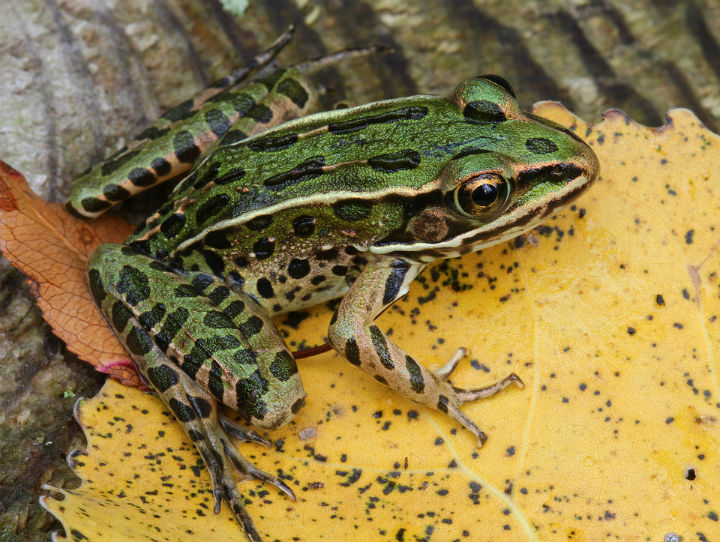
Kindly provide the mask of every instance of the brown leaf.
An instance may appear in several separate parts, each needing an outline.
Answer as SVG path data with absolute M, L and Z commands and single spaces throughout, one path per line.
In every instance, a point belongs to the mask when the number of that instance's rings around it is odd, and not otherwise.
M 120 343 L 108 327 L 89 294 L 86 283 L 85 267 L 88 257 L 99 244 L 106 242 L 122 242 L 133 229 L 132 225 L 115 216 L 105 216 L 91 223 L 85 222 L 69 215 L 62 205 L 45 202 L 31 191 L 22 175 L 6 164 L 0 162 L 0 251 L 11 263 L 25 274 L 32 294 L 36 297 L 45 319 L 52 327 L 56 335 L 66 343 L 68 349 L 103 372 L 129 385 L 142 386 L 133 363 Z

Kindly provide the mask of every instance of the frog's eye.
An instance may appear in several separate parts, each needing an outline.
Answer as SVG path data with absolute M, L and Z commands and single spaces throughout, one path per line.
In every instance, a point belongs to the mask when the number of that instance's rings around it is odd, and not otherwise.
M 498 174 L 492 173 L 485 173 L 467 179 L 455 189 L 455 204 L 459 212 L 479 218 L 484 218 L 493 216 L 503 208 L 508 196 L 509 189 L 507 180 Z
M 504 89 L 512 96 L 516 99 L 516 95 L 512 87 L 508 81 L 502 77 L 498 75 L 492 74 L 484 74 L 477 77 L 488 80 L 496 84 Z

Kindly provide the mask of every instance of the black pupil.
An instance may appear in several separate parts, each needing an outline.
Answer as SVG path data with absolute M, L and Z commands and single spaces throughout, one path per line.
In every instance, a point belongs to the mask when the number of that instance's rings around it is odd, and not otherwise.
M 498 193 L 496 185 L 491 184 L 482 184 L 474 189 L 472 193 L 472 200 L 476 205 L 483 206 L 491 205 L 497 198 Z

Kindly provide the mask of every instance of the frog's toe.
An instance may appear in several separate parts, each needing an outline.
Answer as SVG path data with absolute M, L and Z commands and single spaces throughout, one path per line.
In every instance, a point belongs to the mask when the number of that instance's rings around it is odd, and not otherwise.
M 464 389 L 452 386 L 456 396 L 460 404 L 490 397 L 496 394 L 514 384 L 519 388 L 523 388 L 524 384 L 518 375 L 512 373 L 502 379 L 488 386 L 474 389 Z
M 488 438 L 485 432 L 480 429 L 477 425 L 460 410 L 458 404 L 449 403 L 446 408 L 447 408 L 446 413 L 452 418 L 461 424 L 466 429 L 472 433 L 478 440 L 477 446 L 481 447 L 484 445 Z
M 283 492 L 295 502 L 296 496 L 290 487 L 285 484 L 282 480 L 275 476 L 260 470 L 248 461 L 229 443 L 223 442 L 225 454 L 229 457 L 233 465 L 239 473 L 249 477 L 253 477 L 262 481 L 273 485 Z
M 251 518 L 243 504 L 243 499 L 236 486 L 234 480 L 230 480 L 224 485 L 223 490 L 228 500 L 228 503 L 236 519 L 243 527 L 248 538 L 252 542 L 262 542 L 262 539 L 257 531 Z M 220 509 L 216 509 L 215 512 L 218 513 Z
M 469 350 L 463 347 L 459 347 L 455 354 L 452 357 L 443 367 L 434 371 L 435 375 L 442 380 L 447 380 L 455 369 L 461 360 L 469 355 Z
M 514 372 L 499 381 L 486 387 L 471 389 L 464 389 L 452 386 L 453 395 L 445 400 L 440 408 L 478 438 L 478 447 L 482 447 L 487 439 L 487 435 L 469 418 L 458 408 L 464 403 L 490 397 L 498 393 L 513 384 L 520 388 L 525 387 L 522 381 Z
M 242 426 L 230 419 L 221 412 L 218 412 L 218 418 L 221 425 L 225 431 L 243 442 L 257 442 L 269 448 L 273 445 L 271 442 L 258 435 L 255 431 Z
M 215 503 L 214 511 L 217 515 L 220 511 L 223 497 L 226 498 L 235 518 L 242 526 L 250 542 L 261 542 L 261 537 L 257 531 L 253 521 L 244 506 L 244 499 L 238 490 L 236 481 L 233 477 L 231 465 L 235 465 L 235 456 L 241 456 L 231 444 L 227 443 L 226 437 L 219 434 L 222 430 L 218 427 L 209 426 L 206 434 L 211 445 L 207 447 L 210 452 L 209 454 L 201 452 L 210 471 Z M 222 449 L 218 449 L 218 440 Z

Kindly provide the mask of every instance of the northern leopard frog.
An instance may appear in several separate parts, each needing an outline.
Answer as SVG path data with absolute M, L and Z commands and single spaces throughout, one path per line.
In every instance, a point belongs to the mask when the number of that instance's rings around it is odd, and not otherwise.
M 222 416 L 217 407 L 219 401 L 240 413 L 252 426 L 268 430 L 288 421 L 303 406 L 305 396 L 294 359 L 270 317 L 343 296 L 329 326 L 328 343 L 354 365 L 405 396 L 446 413 L 484 442 L 486 435 L 459 409 L 463 403 L 489 396 L 520 380 L 513 374 L 488 387 L 467 390 L 454 387 L 447 379 L 465 352 L 463 348 L 439 371 L 430 371 L 396 345 L 373 322 L 382 311 L 408 291 L 408 285 L 428 262 L 476 251 L 527 231 L 585 190 L 598 173 L 598 162 L 588 146 L 566 129 L 522 111 L 509 84 L 498 76 L 481 76 L 460 83 L 448 97 L 414 96 L 305 116 L 316 104 L 316 92 L 305 76 L 296 69 L 276 69 L 260 79 L 245 83 L 246 71 L 226 79 L 171 110 L 141 135 L 135 144 L 92 169 L 75 184 L 68 205 L 75 213 L 91 217 L 148 187 L 191 171 L 178 185 L 168 201 L 142 223 L 123 245 L 107 244 L 98 248 L 88 263 L 89 288 L 106 319 L 131 354 L 145 380 L 167 404 L 199 450 L 211 475 L 217 510 L 225 496 L 251 541 L 260 538 L 242 503 L 231 468 L 273 484 L 294 498 L 293 493 L 281 480 L 254 467 L 237 452 L 228 435 L 265 442 L 260 437 Z M 274 53 L 272 49 L 249 66 L 266 64 Z

